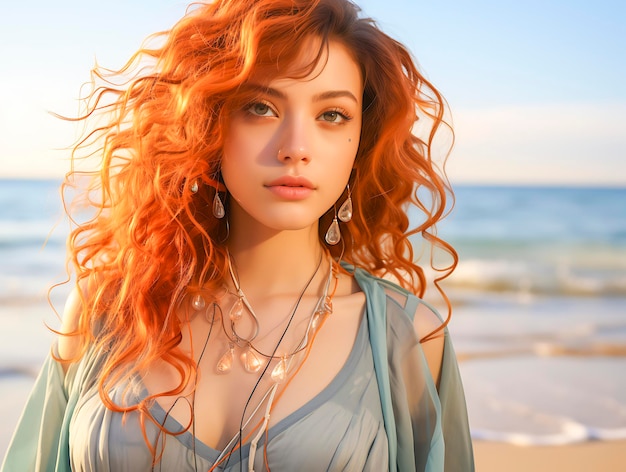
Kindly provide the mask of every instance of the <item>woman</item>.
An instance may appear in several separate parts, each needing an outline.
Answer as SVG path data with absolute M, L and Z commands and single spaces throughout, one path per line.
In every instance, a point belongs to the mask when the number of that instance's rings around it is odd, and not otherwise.
M 417 233 L 456 259 L 455 250 L 434 235 L 433 226 L 443 215 L 447 189 L 431 160 L 432 140 L 442 124 L 443 102 L 438 92 L 420 75 L 404 47 L 384 34 L 348 0 L 220 0 L 191 10 L 154 48 L 144 47 L 118 75 L 96 71 L 103 84 L 91 95 L 86 118 L 104 111 L 106 118 L 74 151 L 99 143 L 99 165 L 84 193 L 95 214 L 73 231 L 68 248 L 78 282 L 66 305 L 59 340 L 36 385 L 10 447 L 3 470 L 316 470 L 473 470 L 472 455 L 462 388 L 444 322 L 420 298 L 427 287 L 423 269 L 415 264 L 408 236 Z M 423 222 L 412 230 L 405 212 L 410 203 L 423 211 Z M 431 124 L 424 140 L 410 134 L 417 117 Z M 417 191 L 429 193 L 430 205 L 417 199 Z M 128 76 L 133 69 L 137 73 L 122 86 L 115 79 Z M 404 289 L 377 276 L 399 280 Z

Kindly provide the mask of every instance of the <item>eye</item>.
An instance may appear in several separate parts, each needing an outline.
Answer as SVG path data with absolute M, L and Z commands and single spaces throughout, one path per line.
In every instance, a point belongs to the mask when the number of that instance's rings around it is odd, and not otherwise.
M 320 120 L 328 123 L 339 124 L 351 120 L 352 118 L 348 113 L 342 110 L 337 109 L 335 110 L 330 110 L 325 112 L 320 115 Z
M 247 111 L 253 115 L 263 117 L 277 116 L 276 112 L 272 108 L 269 104 L 262 102 L 257 102 L 247 105 Z

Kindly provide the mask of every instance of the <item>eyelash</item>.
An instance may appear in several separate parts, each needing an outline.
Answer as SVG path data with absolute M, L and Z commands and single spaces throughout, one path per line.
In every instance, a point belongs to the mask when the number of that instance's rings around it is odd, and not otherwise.
M 353 116 L 346 110 L 342 108 L 337 107 L 330 110 L 325 111 L 320 114 L 320 118 L 326 114 L 333 113 L 338 115 L 342 119 L 339 122 L 322 120 L 328 123 L 333 124 L 343 124 L 344 122 L 348 122 L 352 120 Z
M 255 106 L 262 105 L 267 107 L 269 112 L 270 110 L 273 114 L 277 115 L 277 113 L 273 107 L 272 108 L 271 104 L 263 100 L 259 100 L 251 102 L 249 104 L 244 107 L 244 110 L 251 115 L 258 117 L 264 117 L 268 115 L 260 115 L 256 113 L 255 114 L 252 110 Z

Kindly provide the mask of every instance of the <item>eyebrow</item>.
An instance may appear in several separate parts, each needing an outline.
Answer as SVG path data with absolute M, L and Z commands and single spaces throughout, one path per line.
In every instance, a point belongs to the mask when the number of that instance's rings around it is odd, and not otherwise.
M 353 93 L 347 90 L 332 90 L 313 95 L 313 101 L 316 102 L 334 98 L 347 97 L 357 103 L 359 102 Z M 248 84 L 247 88 L 251 90 L 256 91 L 263 94 L 281 99 L 285 99 L 288 97 L 283 92 L 277 89 L 257 84 Z
M 329 91 L 318 94 L 313 97 L 313 101 L 321 101 L 327 99 L 343 97 L 346 97 L 353 100 L 356 104 L 358 102 L 357 98 L 350 91 L 344 90 L 338 90 L 336 91 Z

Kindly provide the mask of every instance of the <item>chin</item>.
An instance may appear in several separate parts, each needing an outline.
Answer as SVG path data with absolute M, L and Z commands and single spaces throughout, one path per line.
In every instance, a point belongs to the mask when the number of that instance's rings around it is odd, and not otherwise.
M 284 217 L 286 218 L 281 218 L 275 219 L 266 222 L 266 226 L 274 230 L 279 231 L 301 231 L 309 229 L 313 227 L 316 231 L 317 229 L 318 220 L 294 218 Z

